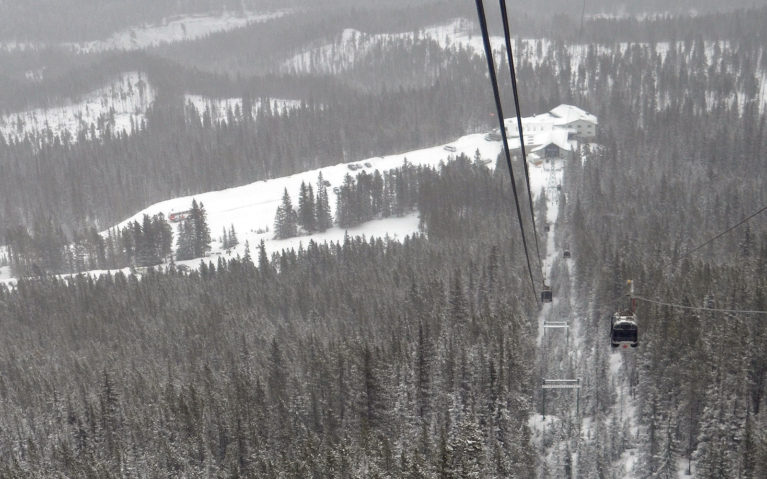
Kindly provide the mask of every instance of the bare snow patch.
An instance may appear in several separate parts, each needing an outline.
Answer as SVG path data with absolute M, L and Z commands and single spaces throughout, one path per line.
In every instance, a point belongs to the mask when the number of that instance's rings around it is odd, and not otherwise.
M 93 124 L 95 136 L 101 136 L 108 130 L 114 132 L 125 131 L 131 134 L 145 119 L 146 110 L 155 99 L 155 92 L 142 73 L 132 72 L 123 75 L 109 85 L 84 95 L 83 99 L 71 99 L 59 106 L 50 108 L 39 108 L 0 116 L 0 132 L 6 139 L 22 140 L 26 135 L 35 136 L 40 135 L 49 140 L 63 136 L 67 131 L 73 142 L 80 131 L 89 130 Z
M 242 115 L 243 99 L 238 97 L 222 98 L 216 98 L 200 95 L 186 94 L 184 103 L 188 106 L 193 106 L 201 118 L 207 113 L 212 123 L 224 122 L 228 122 L 230 111 L 233 116 L 238 112 Z M 273 111 L 281 111 L 298 108 L 301 104 L 301 100 L 283 99 L 270 99 L 268 107 Z M 252 101 L 251 112 L 255 117 L 256 112 L 264 106 L 261 100 Z
M 242 28 L 250 24 L 263 22 L 277 18 L 287 14 L 287 10 L 265 13 L 250 12 L 240 13 L 226 12 L 220 15 L 194 15 L 180 16 L 163 19 L 160 24 L 145 24 L 117 32 L 107 39 L 87 42 L 73 43 L 66 43 L 63 45 L 79 53 L 88 53 L 101 52 L 109 50 L 138 50 L 169 43 L 194 40 L 214 33 Z
M 10 266 L 4 266 L 0 267 L 0 283 L 13 284 L 15 281 L 11 274 L 11 270 Z
M 320 45 L 316 45 L 296 54 L 282 63 L 281 70 L 285 72 L 319 73 L 332 74 L 350 69 L 356 62 L 372 52 L 375 46 L 382 43 L 425 38 L 434 40 L 443 48 L 459 48 L 468 49 L 476 53 L 484 53 L 483 39 L 475 29 L 473 23 L 465 19 L 459 18 L 444 24 L 428 27 L 415 32 L 371 34 L 352 29 L 345 29 L 334 41 Z M 500 36 L 492 36 L 490 40 L 496 57 L 500 61 L 501 51 L 504 46 L 504 39 Z

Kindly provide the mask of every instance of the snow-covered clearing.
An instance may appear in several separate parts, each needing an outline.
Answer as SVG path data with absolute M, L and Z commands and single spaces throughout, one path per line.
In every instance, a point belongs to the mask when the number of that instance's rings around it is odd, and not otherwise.
M 138 50 L 169 43 L 194 40 L 214 33 L 242 28 L 250 24 L 268 21 L 285 15 L 288 11 L 283 10 L 266 13 L 260 12 L 225 12 L 219 15 L 210 14 L 178 16 L 164 19 L 159 24 L 146 24 L 129 28 L 115 33 L 107 39 L 76 43 L 66 43 L 63 45 L 79 53 L 91 53 L 112 50 Z
M 345 29 L 333 41 L 318 45 L 314 45 L 284 61 L 281 68 L 284 71 L 326 73 L 338 73 L 349 69 L 359 60 L 374 52 L 376 44 L 421 38 L 434 40 L 444 49 L 465 49 L 477 54 L 484 55 L 484 47 L 481 34 L 473 22 L 463 18 L 457 18 L 447 23 L 428 27 L 415 32 L 371 34 L 352 29 Z M 515 61 L 519 63 L 526 61 L 538 67 L 552 53 L 555 46 L 551 40 L 544 38 L 512 38 L 512 46 L 515 56 Z M 587 56 L 590 44 L 568 44 L 563 50 L 571 59 L 571 68 L 576 74 L 579 65 Z M 599 44 L 593 45 L 594 53 L 598 55 L 616 52 L 624 53 L 634 44 L 626 42 L 607 45 Z M 491 36 L 490 40 L 496 61 L 500 61 L 504 53 L 505 44 L 503 36 Z M 658 42 L 654 50 L 664 57 L 669 48 L 669 43 Z M 706 45 L 709 58 L 714 49 L 714 42 L 710 42 Z M 642 47 L 650 44 L 636 44 Z
M 11 271 L 10 266 L 2 266 L 4 267 L 0 267 L 0 283 L 14 281 L 11 275 Z
M 243 100 L 241 97 L 219 98 L 213 98 L 200 95 L 186 94 L 184 104 L 194 106 L 201 119 L 206 112 L 210 115 L 210 119 L 212 123 L 224 122 L 228 122 L 228 116 L 230 111 L 234 114 L 238 111 L 242 113 Z M 269 106 L 272 111 L 282 111 L 300 107 L 302 101 L 287 99 L 270 99 Z M 263 107 L 260 99 L 252 102 L 251 114 L 255 115 L 258 110 Z
M 0 133 L 7 139 L 21 140 L 27 135 L 42 135 L 49 139 L 62 135 L 65 131 L 69 133 L 72 141 L 76 140 L 78 132 L 89 129 L 93 124 L 96 136 L 101 136 L 107 129 L 113 132 L 124 131 L 131 134 L 144 120 L 147 109 L 155 99 L 155 92 L 143 73 L 129 72 L 117 78 L 110 84 L 83 96 L 79 99 L 71 99 L 58 106 L 50 108 L 39 108 L 0 116 Z
M 141 221 L 144 214 L 151 215 L 162 213 L 167 217 L 173 212 L 188 210 L 194 198 L 205 206 L 212 236 L 216 238 L 233 225 L 241 243 L 231 254 L 244 254 L 246 240 L 253 248 L 263 239 L 268 250 L 277 251 L 283 248 L 297 247 L 299 243 L 307 244 L 309 240 L 322 241 L 335 241 L 343 238 L 345 232 L 337 227 L 324 233 L 283 240 L 274 240 L 272 229 L 276 211 L 286 188 L 292 198 L 293 204 L 297 205 L 297 195 L 302 182 L 316 186 L 319 173 L 329 184 L 328 193 L 331 209 L 335 209 L 336 195 L 333 189 L 341 185 L 346 174 L 355 175 L 360 172 L 387 171 L 401 166 L 406 159 L 411 165 L 437 166 L 441 162 L 462 153 L 472 158 L 478 149 L 483 160 L 492 160 L 487 164 L 492 167 L 501 147 L 501 142 L 487 142 L 482 134 L 474 134 L 460 138 L 449 144 L 455 147 L 455 152 L 446 151 L 443 145 L 387 156 L 370 158 L 347 164 L 343 163 L 285 177 L 256 182 L 238 187 L 167 200 L 148 207 L 117 225 L 120 229 L 131 221 Z M 349 230 L 349 234 L 382 237 L 387 235 L 400 238 L 418 231 L 418 215 L 410 215 L 402 218 L 390 218 L 373 221 Z M 213 253 L 221 251 L 220 242 L 213 243 Z M 200 260 L 193 260 L 189 264 L 197 264 Z
M 324 44 L 314 45 L 284 61 L 281 67 L 282 72 L 323 73 L 338 73 L 349 69 L 359 60 L 374 51 L 374 46 L 382 42 L 394 42 L 407 39 L 428 38 L 435 40 L 443 48 L 463 48 L 472 50 L 477 53 L 484 51 L 481 34 L 475 32 L 473 24 L 465 19 L 457 18 L 445 24 L 428 27 L 415 32 L 376 34 L 371 34 L 352 29 L 346 29 L 332 41 Z M 494 51 L 502 48 L 504 44 L 503 36 L 493 36 L 490 41 Z
M 102 137 L 107 130 L 113 133 L 123 132 L 130 134 L 136 131 L 145 120 L 147 111 L 155 100 L 156 92 L 144 73 L 130 72 L 122 75 L 107 85 L 76 98 L 71 98 L 54 107 L 33 109 L 11 113 L 0 116 L 0 134 L 7 140 L 21 141 L 27 135 L 49 142 L 67 132 L 71 143 L 77 140 L 78 134 L 84 130 L 88 133 L 87 138 L 91 139 L 90 130 L 92 125 L 96 138 Z M 201 95 L 187 94 L 184 101 L 188 105 L 193 105 L 201 118 L 207 110 L 212 123 L 228 121 L 228 112 L 242 111 L 243 98 L 212 98 Z M 292 99 L 270 99 L 269 107 L 274 111 L 296 108 L 301 105 L 301 101 Z M 261 99 L 253 100 L 251 113 L 255 114 L 263 106 Z
M 152 216 L 161 213 L 167 218 L 174 212 L 187 211 L 194 199 L 203 204 L 207 213 L 208 222 L 213 239 L 211 259 L 221 255 L 244 255 L 246 241 L 253 250 L 263 238 L 267 251 L 274 252 L 307 244 L 311 242 L 342 241 L 347 230 L 335 227 L 324 232 L 282 240 L 274 240 L 272 229 L 276 212 L 285 190 L 291 195 L 294 205 L 298 204 L 297 197 L 301 182 L 316 186 L 320 172 L 326 182 L 331 211 L 334 215 L 336 196 L 334 189 L 342 184 L 346 174 L 355 175 L 360 172 L 372 173 L 377 170 L 382 172 L 401 167 L 406 160 L 409 164 L 435 167 L 463 153 L 472 159 L 478 151 L 481 162 L 492 168 L 502 148 L 501 141 L 488 141 L 485 134 L 470 134 L 447 144 L 401 153 L 365 159 L 349 163 L 342 163 L 285 177 L 255 182 L 248 185 L 171 199 L 153 204 L 114 226 L 119 229 L 134 221 L 142 221 L 143 215 Z M 419 219 L 416 212 L 405 216 L 374 220 L 348 230 L 348 234 L 354 236 L 402 238 L 418 232 Z M 556 191 L 556 184 L 561 182 L 562 160 L 530 166 L 530 176 L 534 197 L 538 198 L 545 189 Z M 198 108 L 213 105 L 218 115 L 225 115 L 226 110 L 242 104 L 240 99 L 212 100 L 202 97 L 189 95 L 186 100 Z M 219 238 L 224 229 L 229 230 L 233 225 L 240 244 L 226 253 Z M 546 221 L 555 222 L 558 208 L 549 207 Z M 199 266 L 200 258 L 179 263 L 194 267 Z M 296 104 L 289 101 L 278 101 L 276 106 L 288 108 Z M 3 270 L 3 279 L 9 281 L 9 272 Z M 173 223 L 174 234 L 178 234 L 178 223 Z M 554 248 L 552 242 L 547 248 L 552 253 Z M 549 264 L 554 260 L 552 255 L 548 260 Z M 513 147 L 515 139 L 509 138 Z M 550 196 L 556 200 L 557 195 Z
M 20 53 L 30 51 L 35 51 L 40 49 L 44 47 L 44 45 L 40 43 L 30 42 L 8 41 L 4 41 L 0 40 L 0 52 L 15 53 Z
M 246 241 L 253 251 L 263 238 L 268 253 L 306 245 L 312 240 L 316 242 L 343 241 L 344 235 L 399 239 L 419 232 L 419 217 L 415 211 L 402 217 L 392 217 L 370 221 L 349 229 L 334 227 L 324 232 L 282 240 L 274 240 L 272 229 L 276 211 L 281 201 L 284 190 L 288 191 L 296 206 L 298 191 L 302 182 L 316 186 L 319 173 L 328 184 L 329 203 L 334 214 L 336 195 L 333 189 L 341 185 L 347 173 L 353 176 L 362 171 L 372 173 L 376 170 L 382 172 L 401 167 L 406 160 L 409 164 L 436 167 L 442 162 L 450 161 L 462 153 L 474 159 L 475 153 L 479 151 L 481 162 L 492 168 L 502 147 L 501 141 L 485 141 L 485 134 L 471 134 L 446 144 L 417 150 L 334 165 L 285 177 L 256 182 L 243 186 L 172 199 L 151 205 L 115 226 L 120 229 L 132 221 L 141 221 L 144 214 L 151 216 L 162 212 L 168 218 L 170 213 L 188 210 L 194 198 L 204 205 L 211 233 L 214 240 L 210 257 L 205 259 L 215 261 L 218 256 L 244 256 Z M 235 229 L 240 244 L 226 253 L 223 249 L 219 238 L 224 228 L 228 230 L 232 225 Z M 0 268 L 0 282 L 15 284 L 15 280 L 10 275 L 10 267 Z M 201 258 L 178 262 L 193 268 L 199 267 Z M 90 271 L 86 274 L 98 276 L 108 271 Z M 173 223 L 174 234 L 178 233 L 178 224 Z

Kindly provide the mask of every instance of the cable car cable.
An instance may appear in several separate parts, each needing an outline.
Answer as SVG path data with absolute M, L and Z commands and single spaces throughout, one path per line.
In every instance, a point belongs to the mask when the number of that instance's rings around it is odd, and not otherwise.
M 526 258 L 531 284 L 536 301 L 538 303 L 538 299 L 531 265 L 522 216 L 520 208 L 516 186 L 506 134 L 502 107 L 492 51 L 490 43 L 483 2 L 483 0 L 476 0 L 477 11 L 483 38 L 483 42 L 488 66 L 489 74 L 493 90 L 497 113 L 500 126 L 502 141 L 506 160 L 509 170 L 517 215 L 522 236 L 522 240 Z
M 672 307 L 678 309 L 695 310 L 713 312 L 733 313 L 752 314 L 767 314 L 767 311 L 761 310 L 749 310 L 727 309 L 710 308 L 702 307 L 687 306 L 679 304 L 664 302 L 650 299 L 638 296 L 632 296 L 637 300 L 664 306 Z
M 764 207 L 745 218 L 733 226 L 720 233 L 703 243 L 689 251 L 683 254 L 680 258 L 684 258 L 701 249 L 709 244 L 740 226 L 749 221 L 749 220 L 767 210 L 767 206 Z
M 526 152 L 523 133 L 516 76 L 510 37 L 510 31 L 506 5 L 506 0 L 499 0 L 503 25 L 506 49 L 507 59 L 509 66 L 512 87 L 516 113 L 517 124 L 522 160 L 524 168 L 525 178 L 527 189 L 530 212 L 531 216 L 538 262 L 543 274 L 543 264 L 541 257 L 532 199 L 529 175 L 529 169 L 526 157 Z

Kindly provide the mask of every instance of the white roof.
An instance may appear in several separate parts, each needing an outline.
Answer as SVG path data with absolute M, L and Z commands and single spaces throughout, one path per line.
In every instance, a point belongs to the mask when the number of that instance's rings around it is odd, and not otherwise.
M 584 120 L 597 124 L 597 117 L 575 106 L 562 104 L 548 112 L 522 118 L 525 140 L 525 145 L 528 152 L 533 153 L 541 150 L 546 146 L 554 144 L 563 149 L 569 151 L 576 145 L 569 140 L 569 133 L 574 130 L 566 125 L 578 120 Z M 519 137 L 517 129 L 517 117 L 505 118 L 509 148 L 514 149 L 519 148 Z
M 539 131 L 542 129 L 551 129 L 556 125 L 557 118 L 547 113 L 522 118 L 522 124 L 526 135 L 528 130 L 535 130 Z M 516 117 L 506 118 L 505 123 L 509 136 L 518 136 L 517 127 L 517 121 Z
M 596 116 L 585 111 L 575 106 L 563 104 L 553 109 L 549 112 L 521 118 L 526 135 L 529 130 L 532 133 L 549 130 L 559 127 L 562 128 L 575 121 L 582 120 L 590 122 L 594 124 L 598 124 L 598 120 Z M 517 121 L 516 117 L 512 117 L 505 120 L 508 136 L 513 137 L 518 136 L 517 129 Z
M 571 146 L 568 140 L 569 133 L 567 130 L 558 128 L 547 131 L 541 132 L 535 135 L 532 143 L 537 146 L 530 150 L 532 153 L 540 150 L 551 144 L 554 144 L 564 150 L 571 151 Z
M 549 111 L 548 115 L 555 117 L 555 124 L 562 125 L 571 123 L 580 120 L 587 121 L 596 124 L 598 123 L 597 117 L 575 106 L 571 105 L 562 104 Z

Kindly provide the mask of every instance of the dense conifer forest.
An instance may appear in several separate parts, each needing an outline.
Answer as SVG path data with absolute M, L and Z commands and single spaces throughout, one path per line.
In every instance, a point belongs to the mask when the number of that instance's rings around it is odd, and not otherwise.
M 531 406 L 531 301 L 517 271 L 518 240 L 507 240 L 510 222 L 500 218 L 510 195 L 503 176 L 467 162 L 455 162 L 434 177 L 431 193 L 422 192 L 419 201 L 430 237 L 415 236 L 401 242 L 348 237 L 342 244 L 310 244 L 298 251 L 285 251 L 270 258 L 259 248 L 241 259 L 206 263 L 193 273 L 146 274 L 141 281 L 125 275 L 22 281 L 14 291 L 1 291 L 0 319 L 6 332 L 2 344 L 3 448 L 2 475 L 15 477 L 49 475 L 55 471 L 74 476 L 174 475 L 191 476 L 398 476 L 410 474 L 505 477 L 513 470 L 533 475 L 535 460 L 526 425 Z M 441 199 L 447 191 L 464 191 L 446 203 Z M 450 233 L 453 227 L 466 233 L 472 242 Z M 451 229 L 437 227 L 437 221 L 451 221 Z

